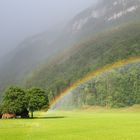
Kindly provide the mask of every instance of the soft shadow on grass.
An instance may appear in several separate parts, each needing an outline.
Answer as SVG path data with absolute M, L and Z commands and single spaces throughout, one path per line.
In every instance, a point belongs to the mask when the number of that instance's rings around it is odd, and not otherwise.
M 53 117 L 41 117 L 27 118 L 18 118 L 4 119 L 0 119 L 0 121 L 3 120 L 33 120 L 31 119 L 35 120 L 33 119 L 39 119 L 37 120 L 42 119 L 62 119 L 67 117 L 63 116 L 53 116 L 55 117 L 51 116 Z
M 62 119 L 67 117 L 65 116 L 52 116 L 48 117 L 34 117 L 33 119 Z M 29 118 L 31 119 L 33 118 Z

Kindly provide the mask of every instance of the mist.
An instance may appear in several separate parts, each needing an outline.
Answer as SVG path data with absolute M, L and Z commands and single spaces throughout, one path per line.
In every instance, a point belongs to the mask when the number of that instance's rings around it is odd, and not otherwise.
M 28 37 L 49 30 L 53 30 L 56 28 L 62 28 L 70 19 L 83 10 L 92 5 L 96 3 L 97 0 L 69 0 L 71 1 L 63 0 L 58 0 L 60 1 L 54 0 L 5 0 L 1 0 L 0 3 L 0 57 L 3 56 L 14 48 L 18 46 L 18 44 Z

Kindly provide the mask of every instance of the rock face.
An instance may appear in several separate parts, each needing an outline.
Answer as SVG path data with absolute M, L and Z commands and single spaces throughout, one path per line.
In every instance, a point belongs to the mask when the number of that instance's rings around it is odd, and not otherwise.
M 82 34 L 89 33 L 91 30 L 91 33 L 95 32 L 95 33 L 103 30 L 107 28 L 113 27 L 119 24 L 127 22 L 131 20 L 135 20 L 135 19 L 139 18 L 140 6 L 140 1 L 138 0 L 111 0 L 105 1 L 107 0 L 101 0 L 97 5 L 89 8 L 82 12 L 73 19 L 70 23 L 68 28 L 71 33 L 80 35 Z
M 2 119 L 9 119 L 16 118 L 16 114 L 8 113 L 6 113 L 2 115 Z

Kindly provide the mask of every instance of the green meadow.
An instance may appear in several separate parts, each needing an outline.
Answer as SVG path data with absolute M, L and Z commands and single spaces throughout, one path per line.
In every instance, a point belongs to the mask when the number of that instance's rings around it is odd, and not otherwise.
M 0 120 L 0 140 L 56 140 L 139 140 L 140 138 L 140 108 L 136 106 L 137 107 L 126 108 L 124 109 L 114 110 L 98 108 L 92 108 L 81 111 L 78 110 L 70 111 L 36 112 L 35 114 L 36 118 L 32 119 L 20 119 L 4 120 Z

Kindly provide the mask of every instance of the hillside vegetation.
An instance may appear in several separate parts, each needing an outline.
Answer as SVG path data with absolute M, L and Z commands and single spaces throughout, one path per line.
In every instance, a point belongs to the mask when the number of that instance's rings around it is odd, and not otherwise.
M 0 91 L 2 91 L 8 86 L 14 85 L 18 85 L 22 86 L 29 87 L 35 86 L 47 89 L 49 95 L 49 99 L 52 100 L 58 95 L 66 88 L 72 85 L 76 81 L 84 76 L 88 73 L 95 70 L 99 69 L 108 64 L 111 64 L 117 61 L 131 57 L 135 57 L 140 56 L 140 0 L 109 0 L 106 3 L 106 0 L 102 0 L 101 2 L 98 2 L 96 6 L 92 6 L 86 9 L 72 18 L 69 22 L 64 28 L 57 31 L 55 30 L 45 32 L 26 39 L 12 52 L 5 56 L 1 64 L 0 61 Z M 118 86 L 115 82 L 112 87 Z M 129 88 L 133 88 L 131 84 Z M 126 106 L 124 105 L 117 105 L 118 106 Z M 138 80 L 139 76 L 135 79 Z M 0 94 L 0 100 L 2 95 Z M 122 88 L 120 84 L 120 89 Z
M 140 56 L 140 22 L 134 22 L 126 24 L 125 24 L 105 32 L 101 34 L 99 34 L 89 40 L 74 47 L 68 51 L 63 53 L 57 57 L 52 60 L 54 61 L 52 61 L 39 70 L 34 72 L 29 78 L 26 83 L 26 86 L 30 87 L 31 86 L 37 86 L 42 87 L 47 89 L 49 93 L 50 99 L 54 98 L 56 96 L 67 87 L 69 86 L 77 80 L 87 74 L 87 73 L 102 67 L 108 64 L 114 63 L 115 62 L 119 60 L 126 59 L 130 57 L 136 56 Z M 114 84 L 114 86 L 118 86 L 116 85 Z
M 88 82 L 84 82 L 82 85 L 77 87 L 71 94 L 67 94 L 58 101 L 51 107 L 54 109 L 63 109 L 65 110 L 77 108 L 82 108 L 86 106 L 104 106 L 108 108 L 117 108 L 131 106 L 136 104 L 140 104 L 140 62 L 135 62 L 122 66 L 122 67 L 110 70 L 94 77 L 90 80 Z

